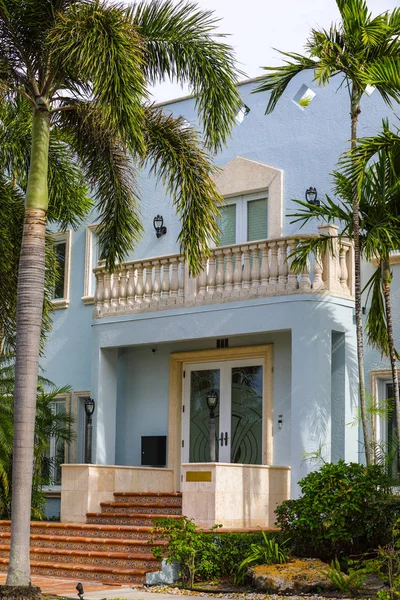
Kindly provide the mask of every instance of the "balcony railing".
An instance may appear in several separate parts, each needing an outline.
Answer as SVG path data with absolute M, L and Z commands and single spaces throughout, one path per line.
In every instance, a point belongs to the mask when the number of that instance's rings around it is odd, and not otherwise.
M 101 262 L 95 270 L 96 284 L 94 318 L 170 309 L 176 307 L 220 303 L 260 297 L 312 293 L 322 293 L 349 297 L 353 296 L 353 248 L 350 242 L 333 240 L 333 251 L 323 256 L 312 256 L 301 273 L 294 272 L 291 255 L 301 239 L 317 236 L 298 235 L 222 247 L 213 249 L 200 274 L 194 278 L 190 277 L 182 254 L 177 254 L 143 260 L 131 261 L 119 264 L 111 275 Z M 337 229 L 331 225 L 318 228 L 321 235 L 335 235 Z

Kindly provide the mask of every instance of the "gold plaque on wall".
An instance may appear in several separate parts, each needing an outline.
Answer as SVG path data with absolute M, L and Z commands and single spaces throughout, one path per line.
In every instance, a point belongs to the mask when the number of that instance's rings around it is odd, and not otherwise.
M 187 471 L 186 474 L 186 482 L 211 482 L 212 480 L 212 472 L 210 471 Z

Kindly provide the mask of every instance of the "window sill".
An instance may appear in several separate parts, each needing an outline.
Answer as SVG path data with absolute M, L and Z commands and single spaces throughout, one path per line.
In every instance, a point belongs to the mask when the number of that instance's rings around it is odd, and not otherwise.
M 86 305 L 90 305 L 94 304 L 94 296 L 82 296 L 81 298 L 82 302 Z
M 56 300 L 52 300 L 52 305 L 55 310 L 63 309 L 68 308 L 69 304 L 69 299 L 54 299 Z
M 61 496 L 62 486 L 60 485 L 55 485 L 53 486 L 44 486 L 42 489 L 43 494 L 44 492 L 45 497 L 50 498 L 55 497 L 53 498 L 58 498 Z

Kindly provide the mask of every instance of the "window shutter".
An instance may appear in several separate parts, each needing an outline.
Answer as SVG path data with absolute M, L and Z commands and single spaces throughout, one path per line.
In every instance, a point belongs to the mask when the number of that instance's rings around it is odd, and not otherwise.
M 224 246 L 231 245 L 236 243 L 236 204 L 230 204 L 225 206 L 221 210 L 221 215 L 218 223 L 220 228 L 219 243 L 220 246 Z
M 247 202 L 247 241 L 266 239 L 268 236 L 267 209 L 268 205 L 267 197 L 261 199 L 253 200 Z

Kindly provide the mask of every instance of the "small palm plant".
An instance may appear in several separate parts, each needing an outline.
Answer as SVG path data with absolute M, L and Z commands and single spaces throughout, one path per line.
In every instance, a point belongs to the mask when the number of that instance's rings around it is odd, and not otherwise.
M 264 531 L 262 531 L 263 543 L 259 544 L 251 544 L 251 553 L 241 562 L 235 577 L 235 583 L 239 584 L 243 584 L 247 576 L 248 568 L 253 565 L 261 565 L 282 564 L 287 562 L 289 558 L 289 553 L 287 549 L 287 540 L 282 543 L 278 543 L 274 537 L 268 537 Z

